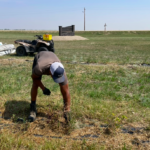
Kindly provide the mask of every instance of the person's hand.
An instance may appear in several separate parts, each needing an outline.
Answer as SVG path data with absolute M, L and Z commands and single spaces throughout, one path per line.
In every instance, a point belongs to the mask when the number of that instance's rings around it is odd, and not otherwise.
M 51 93 L 51 91 L 45 87 L 44 91 L 43 89 L 43 94 L 46 95 L 50 95 Z

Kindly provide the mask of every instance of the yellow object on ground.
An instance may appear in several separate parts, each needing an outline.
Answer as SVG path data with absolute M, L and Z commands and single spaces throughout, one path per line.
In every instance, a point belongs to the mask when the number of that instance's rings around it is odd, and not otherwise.
M 43 40 L 48 41 L 52 40 L 52 35 L 48 34 L 44 34 L 43 36 Z

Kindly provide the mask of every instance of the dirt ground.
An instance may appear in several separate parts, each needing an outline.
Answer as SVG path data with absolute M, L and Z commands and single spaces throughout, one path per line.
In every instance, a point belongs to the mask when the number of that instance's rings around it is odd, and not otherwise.
M 87 40 L 89 39 L 79 36 L 53 36 L 53 40 L 56 41 L 68 41 L 81 40 Z
M 73 125 L 69 124 L 66 124 L 66 123 L 61 113 L 62 112 L 54 112 L 51 114 L 40 115 L 40 110 L 37 115 L 37 119 L 33 122 L 31 123 L 27 122 L 21 118 L 17 120 L 14 122 L 12 118 L 9 118 L 5 119 L 4 110 L 0 110 L 0 131 L 1 133 L 6 132 L 10 134 L 21 135 L 23 139 L 24 138 L 30 138 L 34 139 L 35 143 L 46 139 L 68 139 L 74 141 L 80 141 L 85 140 L 91 142 L 97 142 L 108 147 L 117 148 L 123 147 L 125 143 L 128 147 L 129 147 L 141 149 L 150 149 L 150 135 L 149 131 L 147 131 L 143 125 L 131 124 L 125 125 L 118 128 L 113 127 L 102 123 L 98 121 L 98 120 L 85 118 L 84 120 L 76 120 L 74 124 Z

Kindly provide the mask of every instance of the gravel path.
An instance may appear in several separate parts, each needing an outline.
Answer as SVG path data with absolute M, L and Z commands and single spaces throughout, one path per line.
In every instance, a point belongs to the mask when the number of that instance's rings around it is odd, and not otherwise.
M 53 36 L 53 40 L 56 41 L 67 41 L 80 40 L 87 40 L 89 39 L 79 36 Z

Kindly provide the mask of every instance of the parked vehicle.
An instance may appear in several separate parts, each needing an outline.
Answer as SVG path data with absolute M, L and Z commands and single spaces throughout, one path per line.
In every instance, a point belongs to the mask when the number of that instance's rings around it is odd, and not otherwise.
M 18 56 L 25 56 L 29 53 L 32 54 L 36 52 L 44 51 L 48 51 L 55 52 L 54 45 L 54 43 L 52 39 L 52 35 L 50 39 L 48 34 L 44 34 L 46 35 L 41 36 L 43 35 L 36 35 L 34 36 L 38 38 L 35 40 L 29 41 L 31 40 L 18 40 L 14 41 L 16 45 L 17 44 L 21 45 L 16 48 L 16 52 Z

